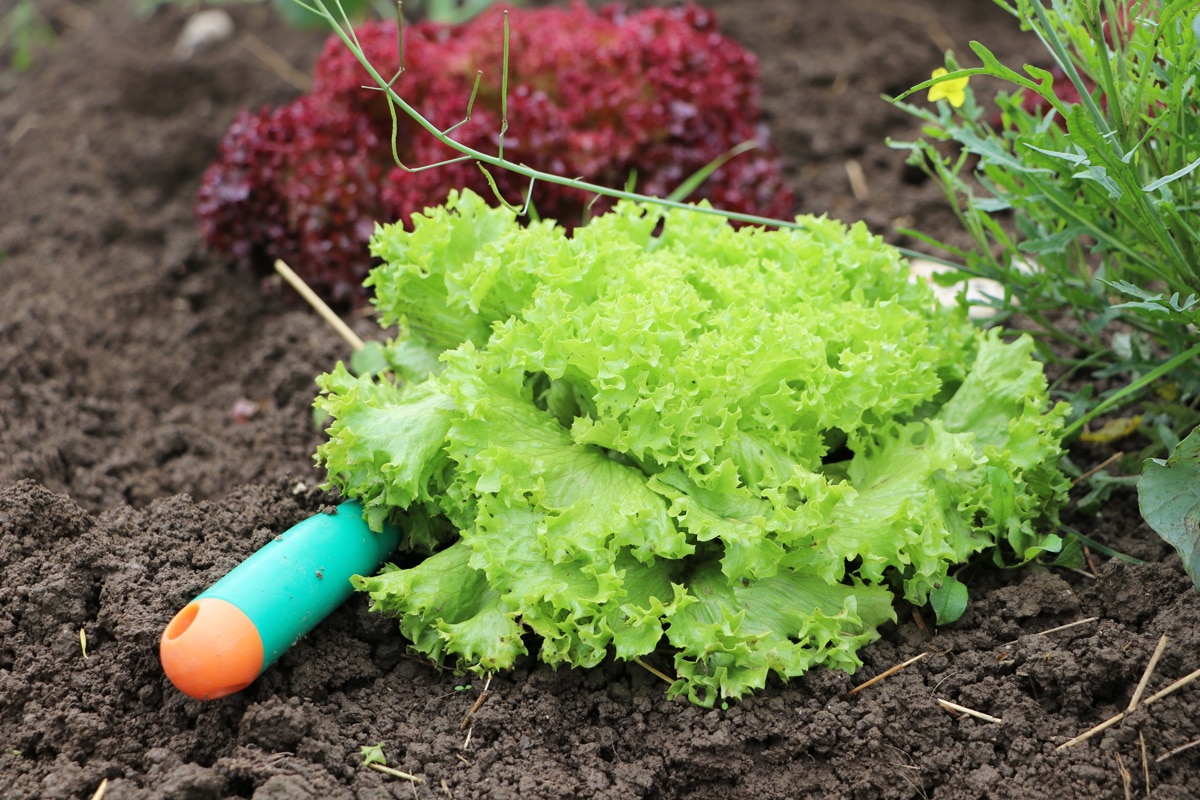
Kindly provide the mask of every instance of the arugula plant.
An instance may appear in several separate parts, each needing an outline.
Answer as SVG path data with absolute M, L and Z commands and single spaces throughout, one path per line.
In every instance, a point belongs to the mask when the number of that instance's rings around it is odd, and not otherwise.
M 384 262 L 368 277 L 382 326 L 398 325 L 399 335 L 382 346 L 385 368 L 357 378 L 341 365 L 321 378 L 317 406 L 333 420 L 318 456 L 335 488 L 363 503 L 372 527 L 391 519 L 407 531 L 412 563 L 355 581 L 379 610 L 395 616 L 417 652 L 478 672 L 510 668 L 533 642 L 546 663 L 588 667 L 610 655 L 631 661 L 661 650 L 675 660 L 672 693 L 705 705 L 761 688 L 771 672 L 787 679 L 819 664 L 853 671 L 859 650 L 894 616 L 893 602 L 931 603 L 943 623 L 964 613 L 967 590 L 954 574 L 958 566 L 984 551 L 1001 563 L 1021 563 L 1062 545 L 1053 530 L 1068 484 L 1057 468 L 1065 405 L 1052 406 L 1028 337 L 1010 343 L 972 326 L 961 309 L 942 308 L 924 283 L 911 282 L 900 254 L 864 230 L 821 218 L 801 218 L 789 230 L 738 229 L 716 216 L 624 202 L 571 234 L 548 220 L 522 226 L 513 211 L 466 192 L 402 225 L 377 226 L 371 251 Z
M 1193 98 L 1200 69 L 1199 23 L 1193 0 L 995 0 L 1045 47 L 1043 66 L 1026 65 L 1022 72 L 1003 65 L 982 43 L 970 43 L 983 66 L 962 70 L 948 53 L 946 71 L 911 91 L 930 88 L 930 96 L 943 98 L 933 109 L 896 101 L 925 122 L 923 140 L 892 145 L 911 151 L 910 159 L 940 185 L 974 247 L 957 249 L 914 232 L 918 238 L 941 249 L 967 276 L 987 277 L 1003 284 L 1004 294 L 987 300 L 1002 321 L 1028 319 L 1046 340 L 1060 344 L 1041 353 L 1093 371 L 1098 380 L 1118 376 L 1126 380 L 1072 425 L 1072 433 L 1100 412 L 1132 402 L 1153 381 L 1174 381 L 1176 440 L 1196 418 L 1196 400 L 1200 393 L 1200 346 L 1193 331 L 1200 318 L 1200 197 L 1200 108 Z M 984 110 L 965 81 L 975 75 L 999 79 L 1012 88 L 994 95 L 995 116 Z

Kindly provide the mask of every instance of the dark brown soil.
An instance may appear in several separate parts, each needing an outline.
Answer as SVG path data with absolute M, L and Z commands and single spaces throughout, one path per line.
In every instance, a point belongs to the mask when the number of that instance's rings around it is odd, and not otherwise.
M 863 654 L 866 665 L 856 676 L 820 671 L 720 711 L 666 701 L 660 679 L 632 664 L 558 673 L 533 662 L 491 681 L 487 701 L 462 725 L 484 686 L 411 659 L 393 627 L 356 596 L 242 694 L 208 704 L 187 699 L 168 683 L 157 660 L 157 638 L 175 610 L 266 541 L 328 502 L 310 457 L 321 436 L 311 421 L 312 378 L 346 353 L 339 340 L 312 315 L 204 250 L 189 208 L 200 177 L 236 110 L 288 101 L 297 91 L 253 53 L 243 37 L 179 62 L 171 54 L 185 15 L 172 9 L 135 19 L 126 0 L 38 0 L 62 36 L 59 46 L 0 95 L 0 554 L 0 798 L 88 798 L 107 780 L 105 798 L 588 798 L 1187 798 L 1200 797 L 1200 748 L 1171 752 L 1200 738 L 1200 692 L 1186 687 L 1072 749 L 1055 747 L 1125 708 L 1160 636 L 1170 636 L 1149 691 L 1199 667 L 1200 601 L 1176 559 L 1139 520 L 1132 496 L 1118 493 L 1099 518 L 1071 518 L 1092 538 L 1152 563 L 1135 567 L 1097 557 L 1098 577 L 1064 569 L 980 570 L 975 598 L 960 623 L 931 632 L 909 613 Z M 1038 47 L 988 0 L 843 0 L 711 0 L 726 30 L 760 55 L 769 121 L 804 210 L 865 221 L 894 242 L 897 224 L 952 237 L 952 220 L 931 186 L 921 183 L 884 139 L 915 136 L 914 123 L 879 99 L 925 79 L 947 45 L 966 57 L 969 38 L 984 41 L 1010 64 L 1039 56 Z M 233 9 L 242 35 L 253 34 L 301 70 L 309 69 L 322 37 L 288 30 L 258 6 Z M 360 747 L 379 743 L 393 765 L 425 779 L 419 787 L 361 767 Z M 929 657 L 847 700 L 850 687 L 922 652 Z M 941 698 L 1003 719 L 998 724 L 946 711 Z M 868 193 L 856 197 L 847 176 L 850 161 L 862 168 Z M 1077 627 L 1042 635 L 1046 629 L 1093 617 Z

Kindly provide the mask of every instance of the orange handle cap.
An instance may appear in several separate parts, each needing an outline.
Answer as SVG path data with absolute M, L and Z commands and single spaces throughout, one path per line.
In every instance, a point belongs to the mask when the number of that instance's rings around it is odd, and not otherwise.
M 238 607 L 222 599 L 202 597 L 190 603 L 178 612 L 164 630 L 160 643 L 160 658 L 165 672 L 173 684 L 183 693 L 198 700 L 213 700 L 241 691 L 256 679 L 264 669 L 264 649 L 261 635 L 249 617 Z

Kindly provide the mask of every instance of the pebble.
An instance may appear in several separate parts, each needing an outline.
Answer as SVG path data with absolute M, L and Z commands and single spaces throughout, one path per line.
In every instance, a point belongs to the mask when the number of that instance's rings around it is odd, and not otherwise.
M 195 53 L 212 45 L 232 38 L 235 31 L 235 24 L 232 18 L 226 11 L 219 9 L 208 9 L 192 15 L 185 24 L 176 43 L 174 54 L 177 61 L 188 61 Z

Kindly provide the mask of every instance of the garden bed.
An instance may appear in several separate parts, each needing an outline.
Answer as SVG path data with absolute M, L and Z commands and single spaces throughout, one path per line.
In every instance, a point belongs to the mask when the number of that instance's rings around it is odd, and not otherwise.
M 1200 694 L 1186 687 L 1073 748 L 1056 747 L 1125 709 L 1161 636 L 1170 638 L 1149 682 L 1151 693 L 1197 668 L 1200 600 L 1175 556 L 1141 521 L 1132 492 L 1116 494 L 1099 517 L 1066 516 L 1093 539 L 1149 563 L 1137 567 L 1097 555 L 1089 569 L 977 570 L 971 603 L 962 620 L 937 630 L 907 608 L 862 655 L 865 665 L 855 676 L 821 670 L 716 711 L 667 700 L 663 681 L 636 665 L 611 662 L 591 671 L 554 670 L 532 661 L 492 678 L 481 706 L 482 681 L 439 670 L 408 655 L 392 621 L 367 612 L 365 597 L 355 597 L 244 692 L 212 703 L 193 702 L 170 686 L 157 660 L 158 635 L 177 609 L 277 533 L 332 502 L 311 459 L 323 435 L 312 423 L 313 377 L 347 355 L 343 342 L 281 286 L 232 268 L 201 245 L 191 205 L 203 171 L 236 110 L 284 103 L 300 92 L 270 54 L 306 74 L 325 36 L 288 30 L 262 6 L 233 8 L 240 35 L 180 61 L 174 48 L 187 14 L 170 8 L 137 18 L 124 0 L 91 3 L 44 0 L 37 5 L 60 33 L 59 45 L 0 94 L 0 493 L 0 798 L 90 798 L 106 778 L 106 798 L 592 797 L 597 798 L 1191 798 L 1200 786 L 1200 748 L 1173 752 L 1200 737 Z M 803 211 L 865 222 L 890 241 L 910 246 L 894 229 L 907 225 L 955 242 L 954 221 L 934 188 L 884 142 L 916 136 L 916 122 L 879 99 L 924 80 L 948 47 L 965 56 L 969 39 L 983 40 L 1007 64 L 1038 56 L 1034 42 L 988 0 L 851 0 L 836 5 L 777 0 L 710 0 L 725 30 L 760 56 L 768 121 Z M 417 785 L 361 767 L 361 747 L 382 743 L 390 765 L 423 778 Z M 852 687 L 924 652 L 924 659 L 847 699 Z M 1087 469 L 1108 456 L 1099 447 L 1076 458 Z M 949 712 L 939 699 L 1003 721 Z

